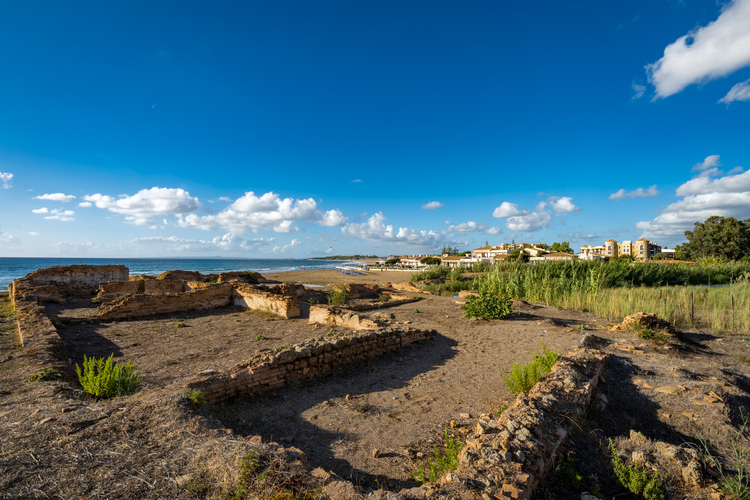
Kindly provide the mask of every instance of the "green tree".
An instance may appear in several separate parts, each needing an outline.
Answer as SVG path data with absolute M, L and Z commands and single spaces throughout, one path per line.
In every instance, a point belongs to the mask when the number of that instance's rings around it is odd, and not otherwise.
M 433 265 L 437 265 L 441 264 L 441 260 L 440 258 L 428 256 L 429 257 L 425 257 L 420 260 L 420 263 L 431 266 Z
M 573 249 L 570 246 L 569 242 L 564 241 L 562 242 L 554 242 L 551 247 L 549 247 L 552 252 L 573 253 Z
M 743 221 L 730 217 L 711 216 L 703 222 L 696 222 L 693 231 L 686 231 L 685 235 L 689 242 L 680 245 L 680 256 L 690 260 L 696 260 L 708 257 L 715 257 L 736 260 L 750 254 L 750 218 Z
M 389 266 L 392 266 L 397 264 L 401 261 L 400 260 L 399 258 L 390 258 L 392 259 L 388 259 L 385 264 Z

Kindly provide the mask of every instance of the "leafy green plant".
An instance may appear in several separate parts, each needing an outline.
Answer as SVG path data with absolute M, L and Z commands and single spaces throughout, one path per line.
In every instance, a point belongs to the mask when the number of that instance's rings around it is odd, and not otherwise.
M 420 313 L 420 312 L 417 308 L 416 310 L 415 308 L 414 313 Z
M 577 490 L 581 485 L 583 477 L 581 475 L 575 468 L 574 464 L 574 460 L 569 453 L 566 455 L 561 455 L 558 460 L 553 473 L 553 477 L 558 484 L 564 486 L 569 486 Z
M 639 497 L 648 500 L 656 500 L 663 499 L 665 495 L 662 483 L 658 478 L 658 472 L 654 470 L 652 475 L 646 468 L 642 468 L 635 464 L 631 466 L 626 465 L 619 456 L 613 441 L 610 437 L 609 442 L 615 476 L 618 481 L 626 490 Z
M 256 341 L 260 341 L 265 340 L 265 337 L 263 335 L 259 334 L 254 337 L 255 342 Z
M 667 341 L 669 337 L 666 333 L 645 328 L 637 324 L 633 324 L 632 327 L 638 337 L 644 340 Z
M 346 301 L 346 293 L 342 290 L 335 290 L 328 295 L 328 304 L 336 306 L 339 305 L 344 305 Z
M 579 330 L 584 331 L 588 329 L 587 325 L 582 325 L 582 324 L 575 327 Z
M 38 381 L 52 380 L 59 379 L 62 375 L 56 370 L 49 368 L 43 368 L 38 371 L 27 380 L 27 381 L 31 382 Z
M 312 298 L 308 298 L 307 301 L 308 303 L 312 304 L 316 304 L 319 302 L 316 299 Z
M 175 325 L 175 328 L 183 328 L 188 326 L 187 324 L 180 322 Z
M 478 317 L 485 319 L 501 319 L 507 317 L 513 312 L 512 305 L 512 301 L 507 295 L 500 296 L 488 293 L 480 293 L 480 296 L 469 295 L 466 304 L 462 305 L 462 308 L 465 312 L 467 318 Z
M 526 393 L 544 376 L 550 373 L 552 368 L 559 358 L 560 354 L 554 351 L 548 350 L 543 342 L 541 342 L 542 352 L 534 351 L 532 361 L 521 365 L 513 363 L 511 371 L 508 375 L 504 374 L 503 379 L 508 387 L 515 396 L 522 392 Z
M 195 404 L 199 406 L 205 405 L 206 403 L 205 397 L 203 391 L 199 389 L 194 389 L 184 388 L 183 393 L 187 398 Z
M 119 365 L 113 362 L 113 354 L 106 359 L 84 356 L 83 369 L 76 363 L 76 370 L 79 381 L 85 390 L 97 398 L 113 399 L 120 396 L 133 394 L 137 391 L 142 380 L 135 370 L 133 365 L 130 361 L 124 365 Z
M 259 282 L 257 278 L 255 273 L 253 272 L 248 271 L 241 274 L 241 275 L 245 280 L 247 283 L 252 284 L 258 284 Z
M 449 437 L 447 428 L 445 428 L 443 438 L 445 451 L 443 453 L 437 445 L 434 446 L 433 451 L 434 458 L 429 458 L 426 471 L 423 467 L 421 461 L 418 462 L 417 471 L 411 473 L 415 480 L 421 484 L 428 482 L 436 482 L 446 471 L 457 469 L 459 462 L 459 455 L 463 446 L 458 437 L 454 438 Z
M 391 297 L 387 294 L 381 294 L 378 299 L 379 302 L 385 302 L 389 301 Z
M 91 303 L 94 304 L 100 304 L 103 302 L 99 299 L 95 298 L 91 300 Z
M 332 337 L 336 335 L 336 332 L 332 330 L 330 331 L 326 334 L 326 337 Z
M 496 413 L 496 418 L 500 418 L 503 412 L 509 408 L 509 405 L 507 404 L 505 405 L 503 405 Z

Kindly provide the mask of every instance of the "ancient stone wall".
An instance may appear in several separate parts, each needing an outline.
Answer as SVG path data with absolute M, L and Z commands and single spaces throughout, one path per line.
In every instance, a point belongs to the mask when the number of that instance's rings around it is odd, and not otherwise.
M 181 293 L 187 289 L 183 281 L 177 280 L 149 280 L 137 279 L 139 280 L 121 281 L 114 281 L 101 283 L 99 287 L 99 294 L 95 297 L 103 303 L 109 303 L 125 295 L 140 294 L 145 294 Z
M 226 306 L 232 304 L 232 284 L 206 284 L 201 288 L 194 289 L 184 292 L 152 295 L 144 294 L 129 295 L 121 297 L 108 305 L 104 304 L 98 308 L 93 318 L 106 320 L 130 317 L 136 317 L 160 314 L 167 314 L 191 310 L 203 310 Z
M 9 285 L 9 297 L 15 308 L 17 320 L 17 327 L 21 344 L 23 348 L 21 356 L 33 359 L 33 364 L 43 365 L 53 367 L 60 365 L 60 350 L 62 343 L 56 329 L 47 316 L 43 307 L 38 304 L 37 287 L 33 286 L 27 278 L 20 278 Z
M 345 293 L 347 299 L 372 298 L 378 297 L 380 292 L 380 288 L 378 285 L 360 284 L 343 284 L 335 287 L 335 290 Z
M 279 288 L 277 291 L 282 293 L 273 293 L 265 289 L 257 288 L 247 284 L 234 283 L 233 304 L 251 309 L 264 310 L 286 319 L 300 316 L 299 302 L 285 293 L 285 289 Z M 294 291 L 296 297 L 296 289 L 289 288 Z
M 310 339 L 289 348 L 283 348 L 269 354 L 257 354 L 246 363 L 237 366 L 225 373 L 207 375 L 189 382 L 188 388 L 201 390 L 208 403 L 217 403 L 236 396 L 259 393 L 282 385 L 287 381 L 308 378 L 324 373 L 334 367 L 369 358 L 393 349 L 411 344 L 429 337 L 436 332 L 411 329 L 402 330 L 390 328 L 384 328 L 378 330 L 340 334 L 330 338 Z
M 68 266 L 54 266 L 37 270 L 27 275 L 24 279 L 28 280 L 30 284 L 35 286 L 53 284 L 65 284 L 74 287 L 97 289 L 100 283 L 108 281 L 127 281 L 129 277 L 129 269 L 123 265 L 70 265 Z
M 356 330 L 375 329 L 380 326 L 371 319 L 343 309 L 322 305 L 314 305 L 310 307 L 308 324 L 312 324 L 335 325 L 350 328 Z

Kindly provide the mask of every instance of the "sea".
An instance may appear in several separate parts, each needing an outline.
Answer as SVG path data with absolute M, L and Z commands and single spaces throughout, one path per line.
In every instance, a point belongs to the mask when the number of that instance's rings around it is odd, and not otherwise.
M 352 267 L 360 263 L 355 261 L 310 260 L 302 259 L 237 259 L 215 258 L 8 258 L 0 257 L 0 290 L 5 290 L 13 280 L 20 278 L 37 269 L 53 266 L 81 264 L 94 265 L 124 265 L 129 269 L 130 275 L 150 275 L 157 276 L 165 271 L 172 270 L 198 271 L 204 274 L 215 274 L 232 271 L 254 271 L 265 275 L 270 273 L 319 269 L 333 269 L 341 267 Z

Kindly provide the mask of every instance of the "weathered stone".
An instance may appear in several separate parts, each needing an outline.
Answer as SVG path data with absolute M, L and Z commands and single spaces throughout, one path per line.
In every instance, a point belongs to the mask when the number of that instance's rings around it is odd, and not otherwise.
M 345 481 L 334 481 L 323 487 L 323 493 L 331 500 L 357 500 L 358 495 L 352 483 Z

